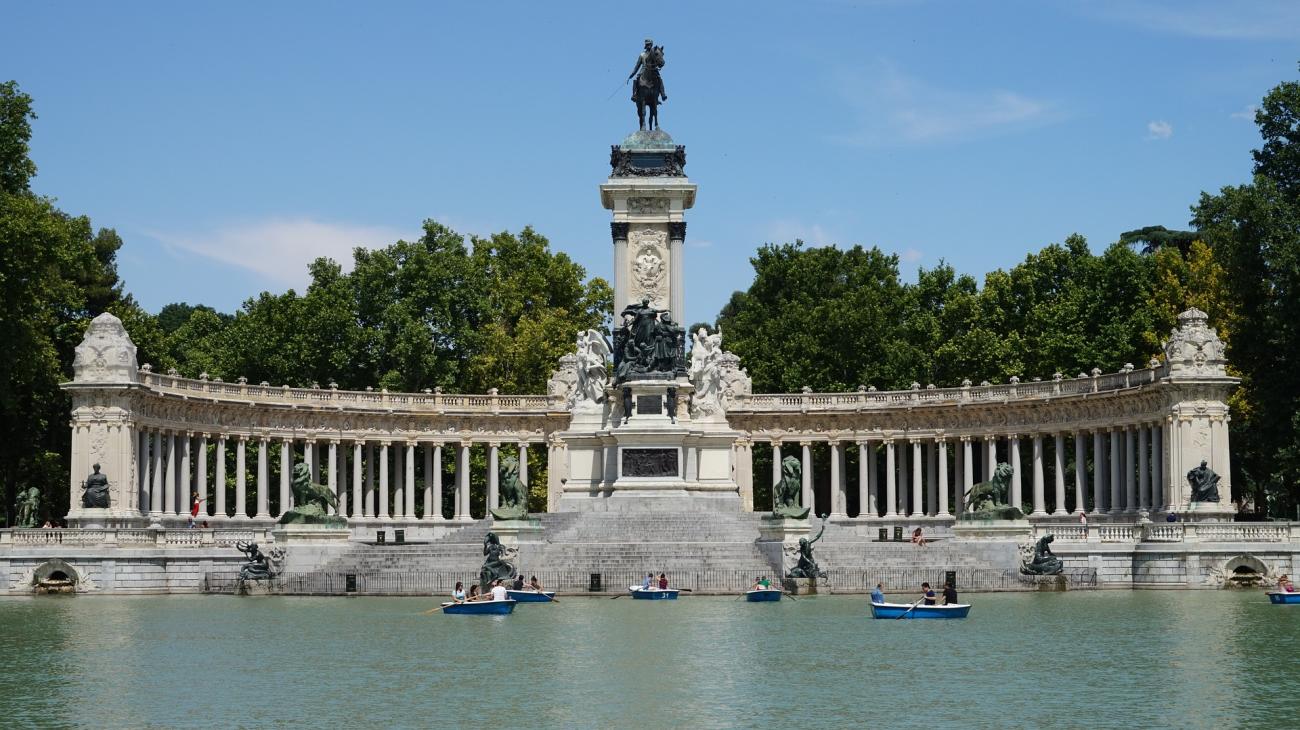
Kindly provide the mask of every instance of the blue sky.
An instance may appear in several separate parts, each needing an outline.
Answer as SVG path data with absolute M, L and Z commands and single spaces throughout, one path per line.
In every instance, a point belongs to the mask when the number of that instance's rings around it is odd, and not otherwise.
M 635 110 L 621 87 L 646 35 L 666 46 L 664 128 L 688 148 L 688 173 L 701 190 L 688 222 L 686 322 L 713 318 L 732 291 L 749 285 L 751 252 L 766 241 L 874 245 L 899 254 L 906 277 L 943 259 L 975 275 L 1017 263 L 1030 251 L 1079 231 L 1098 251 L 1127 229 L 1156 224 L 1183 228 L 1199 192 L 1247 181 L 1258 136 L 1249 110 L 1273 84 L 1300 76 L 1300 2 L 933 2 L 822 2 L 460 3 L 20 3 L 5 9 L 12 26 L 0 48 L 0 77 L 16 79 L 36 100 L 34 188 L 124 236 L 119 268 L 129 290 L 151 311 L 178 300 L 230 310 L 262 290 L 303 289 L 309 259 L 327 254 L 349 265 L 351 248 L 414 236 L 425 217 L 477 235 L 531 225 L 596 275 L 611 276 L 612 250 L 597 188 L 608 172 L 608 146 L 635 128 Z

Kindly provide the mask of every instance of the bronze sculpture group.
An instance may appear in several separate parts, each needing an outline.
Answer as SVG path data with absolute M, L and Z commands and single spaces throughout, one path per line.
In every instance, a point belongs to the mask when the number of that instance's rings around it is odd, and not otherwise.
M 778 518 L 793 519 L 805 519 L 809 512 L 809 507 L 801 505 L 802 487 L 802 469 L 800 461 L 792 456 L 786 456 L 781 463 L 781 479 L 774 490 L 773 499 L 774 499 L 773 516 Z
M 644 43 L 644 48 L 627 80 L 637 79 L 633 85 L 631 100 L 636 104 L 640 131 L 659 129 L 657 110 L 659 104 L 667 99 L 660 70 L 665 64 L 663 46 L 655 46 L 652 39 L 647 38 Z M 647 110 L 650 114 L 647 121 Z
M 1060 575 L 1064 569 L 1062 561 L 1052 553 L 1049 546 L 1054 538 L 1050 534 L 1042 537 L 1034 544 L 1032 558 L 1022 562 L 1021 573 L 1029 575 Z
M 963 518 L 968 519 L 995 519 L 1010 520 L 1024 517 L 1023 512 L 1018 505 L 1008 505 L 1009 486 L 1013 473 L 1012 465 L 1003 462 L 996 465 L 991 480 L 974 485 L 966 497 Z
M 519 520 L 527 517 L 527 485 L 521 481 L 519 474 L 520 468 L 518 459 L 513 456 L 506 456 L 501 459 L 499 470 L 499 490 L 500 506 L 490 509 L 493 518 L 500 520 Z
M 502 545 L 497 535 L 493 532 L 488 532 L 485 537 L 483 545 L 484 562 L 480 570 L 480 589 L 486 591 L 490 588 L 495 580 L 499 579 L 504 582 L 513 580 L 517 574 L 517 569 L 509 560 L 517 553 L 516 549 Z
M 687 372 L 685 358 L 685 330 L 671 319 L 668 311 L 654 308 L 648 299 L 643 299 L 638 303 L 629 304 L 622 312 L 623 323 L 615 330 L 613 354 L 616 383 L 640 379 L 672 379 Z

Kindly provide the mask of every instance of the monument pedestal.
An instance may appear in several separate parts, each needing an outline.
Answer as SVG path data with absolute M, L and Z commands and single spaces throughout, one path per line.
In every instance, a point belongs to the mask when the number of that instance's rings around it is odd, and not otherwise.
M 970 539 L 1004 540 L 1021 542 L 1033 538 L 1033 528 L 1028 519 L 1012 520 L 963 520 L 959 519 L 952 529 L 954 539 Z
M 316 570 L 325 562 L 341 554 L 349 547 L 350 529 L 346 526 L 302 524 L 294 523 L 279 525 L 271 532 L 275 547 L 284 548 L 283 571 L 288 573 Z
M 539 524 L 526 520 L 494 520 L 491 529 L 500 539 L 501 544 L 513 546 L 526 543 L 543 543 L 543 534 L 544 528 Z

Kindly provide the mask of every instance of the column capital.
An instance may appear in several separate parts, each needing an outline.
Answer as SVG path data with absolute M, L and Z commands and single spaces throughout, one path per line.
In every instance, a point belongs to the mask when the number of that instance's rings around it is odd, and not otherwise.
M 769 439 L 770 445 L 774 448 L 780 448 L 783 444 L 782 439 L 778 438 Z
M 464 449 L 468 449 L 474 445 L 474 440 L 462 440 L 458 442 L 460 447 Z
M 488 446 L 495 449 L 499 449 L 501 445 L 501 441 L 489 441 Z
M 610 223 L 611 238 L 615 242 L 628 240 L 630 223 L 626 222 L 614 221 Z
M 249 434 L 240 433 L 236 437 L 239 442 L 243 443 L 249 441 Z
M 685 221 L 672 221 L 668 223 L 668 231 L 670 241 L 674 241 L 683 242 L 685 237 L 687 225 Z
M 827 438 L 826 443 L 830 446 L 837 446 L 840 444 L 840 440 L 836 438 Z
M 378 443 L 382 448 L 386 449 L 393 443 L 389 440 L 380 440 Z
M 338 446 L 342 441 L 342 439 L 334 438 L 330 438 L 327 443 L 332 446 Z
M 209 439 L 211 437 L 211 433 L 209 432 L 199 432 L 199 437 L 205 440 Z
M 811 446 L 813 442 L 809 440 L 801 440 L 799 443 L 801 447 L 807 448 Z
M 972 442 L 972 436 L 968 434 L 962 434 L 959 438 L 962 443 L 965 444 Z

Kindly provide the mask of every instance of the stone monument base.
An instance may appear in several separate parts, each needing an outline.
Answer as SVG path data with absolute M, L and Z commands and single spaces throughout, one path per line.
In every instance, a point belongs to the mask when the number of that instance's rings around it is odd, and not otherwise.
M 329 560 L 340 555 L 349 547 L 351 531 L 346 526 L 320 525 L 295 523 L 279 525 L 271 533 L 276 547 L 285 550 L 283 566 L 284 572 L 300 572 L 314 570 Z
M 490 530 L 497 535 L 503 545 L 517 545 L 523 543 L 544 543 L 543 536 L 544 528 L 535 521 L 525 520 L 498 520 L 494 519 Z
M 1033 535 L 1033 527 L 1027 519 L 1013 520 L 971 520 L 967 521 L 959 519 L 952 529 L 954 539 L 973 539 L 1023 541 L 1031 539 Z
M 781 580 L 782 587 L 785 592 L 796 596 L 805 595 L 816 595 L 819 591 L 818 578 L 792 578 L 786 577 Z M 829 585 L 823 585 L 820 592 L 829 593 Z

